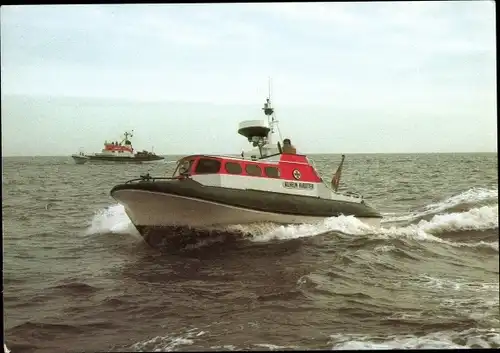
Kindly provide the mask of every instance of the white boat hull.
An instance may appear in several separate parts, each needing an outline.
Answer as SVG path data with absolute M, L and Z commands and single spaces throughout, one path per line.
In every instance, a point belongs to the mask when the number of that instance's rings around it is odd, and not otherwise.
M 72 155 L 72 157 L 76 164 L 83 164 L 89 161 L 89 158 L 85 156 L 79 155 Z
M 163 193 L 139 190 L 126 189 L 114 191 L 113 197 L 124 206 L 127 214 L 136 227 L 163 227 L 178 226 L 198 228 L 217 228 L 229 225 L 258 223 L 267 222 L 282 224 L 293 224 L 314 223 L 324 220 L 325 217 L 302 216 L 259 211 L 227 205 L 209 201 Z M 379 227 L 381 218 L 357 218 L 361 221 L 371 226 Z
M 119 157 L 116 157 L 118 158 L 111 160 L 107 159 L 89 159 L 88 163 L 93 164 L 144 164 L 161 163 L 165 161 L 163 160 L 138 160 L 140 161 L 135 160 L 123 159 L 119 159 Z
M 75 154 L 71 156 L 76 164 L 83 164 L 87 163 L 94 164 L 143 164 L 160 163 L 160 162 L 164 163 L 165 161 L 164 159 L 146 160 L 138 160 L 125 157 L 114 157 L 106 159 L 104 158 L 95 158 L 94 156 L 84 155 L 79 155 Z

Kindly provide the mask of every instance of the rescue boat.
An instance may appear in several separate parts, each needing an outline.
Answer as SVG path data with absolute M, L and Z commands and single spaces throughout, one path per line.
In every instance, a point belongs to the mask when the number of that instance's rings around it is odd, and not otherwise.
M 272 138 L 278 122 L 275 118 L 269 97 L 263 108 L 267 120 L 249 120 L 240 123 L 238 133 L 247 138 L 254 148 L 237 156 L 198 154 L 185 156 L 179 160 L 171 177 L 153 177 L 148 174 L 115 186 L 110 191 L 111 196 L 125 208 L 126 214 L 147 243 L 157 242 L 151 239 L 163 231 L 165 237 L 174 228 L 197 230 L 226 230 L 227 226 L 260 223 L 297 224 L 318 222 L 330 217 L 353 216 L 372 226 L 379 226 L 382 217 L 380 213 L 368 205 L 360 194 L 352 193 L 340 193 L 338 189 L 344 159 L 344 155 L 330 185 L 323 180 L 316 170 L 313 163 L 306 155 L 287 152 L 285 146 L 278 142 L 274 145 Z
M 122 140 L 110 142 L 106 141 L 104 143 L 104 147 L 100 153 L 88 154 L 84 154 L 81 149 L 78 154 L 73 154 L 72 157 L 76 164 L 85 164 L 86 162 L 111 163 L 135 163 L 156 162 L 164 159 L 164 157 L 156 155 L 154 152 L 150 152 L 145 150 L 139 151 L 134 150 L 131 140 L 133 136 L 133 132 L 125 132 Z

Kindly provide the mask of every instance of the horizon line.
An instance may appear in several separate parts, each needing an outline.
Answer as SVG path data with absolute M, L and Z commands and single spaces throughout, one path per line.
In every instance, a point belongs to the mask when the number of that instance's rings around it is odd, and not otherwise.
M 484 153 L 491 154 L 498 153 L 498 151 L 456 151 L 452 152 L 355 152 L 351 153 L 347 152 L 323 152 L 305 153 L 302 155 L 343 155 L 341 154 L 350 155 L 374 155 L 378 154 L 383 155 L 390 155 L 413 154 L 486 154 Z M 178 154 L 158 154 L 158 156 L 166 157 L 171 156 L 185 156 L 194 155 L 198 154 L 203 155 L 224 156 L 239 155 L 239 153 L 182 153 Z M 71 154 L 67 155 L 6 155 L 2 154 L 2 158 L 15 158 L 19 157 L 23 158 L 32 157 L 71 157 Z

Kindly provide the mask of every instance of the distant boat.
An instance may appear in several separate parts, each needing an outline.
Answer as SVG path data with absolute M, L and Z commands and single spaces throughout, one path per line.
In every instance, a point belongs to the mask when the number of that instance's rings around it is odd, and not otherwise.
M 104 143 L 104 147 L 100 153 L 89 154 L 85 154 L 81 151 L 71 156 L 76 164 L 83 164 L 87 162 L 123 163 L 137 163 L 152 162 L 164 160 L 164 157 L 159 156 L 154 153 L 145 150 L 137 152 L 134 149 L 130 140 L 133 136 L 133 132 L 125 132 L 124 137 L 120 142 L 116 141 L 111 142 L 105 141 Z

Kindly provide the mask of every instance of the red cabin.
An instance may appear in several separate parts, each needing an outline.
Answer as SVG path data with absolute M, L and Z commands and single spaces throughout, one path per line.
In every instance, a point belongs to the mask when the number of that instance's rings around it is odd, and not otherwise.
M 306 156 L 295 154 L 281 154 L 279 155 L 257 160 L 246 159 L 235 157 L 216 156 L 204 155 L 193 155 L 182 158 L 179 162 L 179 166 L 185 165 L 182 174 L 191 176 L 205 174 L 234 175 L 238 175 L 255 178 L 263 178 L 280 179 L 284 181 L 293 181 L 315 183 L 321 182 L 321 179 L 314 168 L 309 162 Z M 178 173 L 177 169 L 174 175 Z
M 133 148 L 130 146 L 126 146 L 114 144 L 105 144 L 105 146 L 104 151 L 115 152 L 128 152 L 133 153 Z

